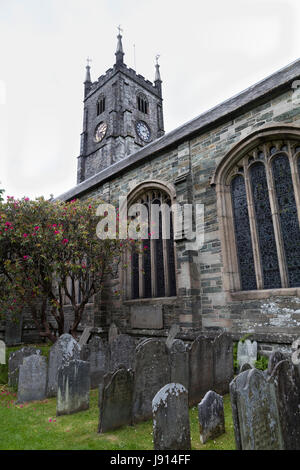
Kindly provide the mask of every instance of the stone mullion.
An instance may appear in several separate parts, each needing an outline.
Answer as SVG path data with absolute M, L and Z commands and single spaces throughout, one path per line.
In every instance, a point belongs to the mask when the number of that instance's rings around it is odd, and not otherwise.
M 296 203 L 298 219 L 299 224 L 300 226 L 300 194 L 299 177 L 297 165 L 297 159 L 293 158 L 292 153 L 290 142 L 288 142 L 288 150 L 289 148 L 288 155 L 289 159 L 292 178 L 293 184 L 294 194 Z
M 162 219 L 162 226 L 163 248 L 163 252 L 164 264 L 163 262 L 164 268 L 164 272 L 165 292 L 165 296 L 170 296 L 170 285 L 168 263 L 169 258 L 168 253 L 168 246 L 166 236 L 167 233 L 166 228 L 166 223 L 167 219 L 166 217 L 165 208 L 163 204 L 163 201 L 161 201 L 162 213 L 161 211 Z M 169 227 L 169 231 L 168 235 L 170 236 L 170 225 Z
M 245 158 L 244 165 L 244 176 L 248 208 L 249 219 L 251 235 L 253 255 L 257 286 L 259 290 L 263 289 L 263 276 L 261 260 L 257 227 L 255 211 L 253 202 L 253 198 L 250 177 L 250 173 L 248 170 L 248 165 L 247 158 Z
M 150 246 L 150 253 L 151 259 L 150 257 L 151 265 L 151 289 L 152 297 L 156 297 L 157 295 L 157 288 L 156 267 L 156 261 L 155 263 L 156 255 L 156 246 L 155 239 L 152 239 L 150 234 L 149 233 L 152 233 L 152 214 L 151 207 L 152 201 L 151 190 L 149 193 L 148 222 L 149 220 L 148 229 L 149 244 Z
M 276 243 L 278 260 L 281 280 L 282 288 L 288 287 L 288 276 L 286 264 L 284 247 L 283 242 L 280 224 L 279 214 L 276 196 L 273 177 L 271 166 L 271 161 L 270 158 L 266 167 L 267 182 L 269 190 L 269 197 L 272 217 L 275 239 Z

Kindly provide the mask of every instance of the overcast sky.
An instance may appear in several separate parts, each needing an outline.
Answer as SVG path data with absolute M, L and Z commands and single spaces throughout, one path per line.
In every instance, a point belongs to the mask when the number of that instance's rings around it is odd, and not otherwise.
M 76 185 L 76 172 L 82 127 L 83 93 L 86 59 L 89 55 L 93 60 L 91 65 L 92 81 L 96 79 L 115 63 L 117 27 L 120 23 L 123 31 L 124 62 L 134 69 L 134 43 L 136 54 L 136 70 L 147 79 L 154 80 L 156 54 L 160 54 L 160 69 L 163 82 L 164 114 L 166 133 L 297 59 L 299 55 L 300 33 L 300 0 L 66 0 L 0 0 L 0 187 L 4 187 L 7 195 L 18 197 L 57 196 Z

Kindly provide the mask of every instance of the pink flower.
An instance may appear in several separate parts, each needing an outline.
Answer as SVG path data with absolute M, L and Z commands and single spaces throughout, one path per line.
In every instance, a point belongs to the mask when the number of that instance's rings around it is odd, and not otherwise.
M 65 244 L 66 244 L 70 241 L 69 240 L 65 238 L 66 239 L 63 239 L 62 243 Z
M 23 200 L 27 201 L 31 200 L 27 197 Z
M 57 230 L 54 231 L 55 234 L 59 234 L 60 232 Z
M 35 231 L 39 230 L 40 227 L 39 226 L 35 226 L 34 229 Z
M 23 258 L 25 260 L 26 260 L 30 257 L 28 255 L 24 255 Z
M 25 238 L 29 235 L 26 233 L 24 233 L 23 236 Z

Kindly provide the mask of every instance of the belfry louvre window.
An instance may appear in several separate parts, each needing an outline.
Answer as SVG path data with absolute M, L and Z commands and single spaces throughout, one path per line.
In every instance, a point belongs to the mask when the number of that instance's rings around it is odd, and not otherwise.
M 99 116 L 101 114 L 105 111 L 105 96 L 101 95 L 98 100 L 97 103 L 97 116 Z
M 254 148 L 240 159 L 231 170 L 229 180 L 234 237 L 238 270 L 240 290 L 270 289 L 296 287 L 300 287 L 300 232 L 299 219 L 300 209 L 299 205 L 300 197 L 300 143 L 292 140 L 275 140 Z
M 128 298 L 134 299 L 143 298 L 165 297 L 176 296 L 175 258 L 174 245 L 173 222 L 173 216 L 170 209 L 171 205 L 171 201 L 169 195 L 165 192 L 154 188 L 144 192 L 130 205 L 138 203 L 144 205 L 147 210 L 148 218 L 149 238 L 141 241 L 141 246 L 137 249 L 133 249 L 129 255 L 130 260 L 129 264 L 130 274 L 129 278 Z
M 145 114 L 148 114 L 149 108 L 148 101 L 147 101 L 145 96 L 143 95 L 138 95 L 137 98 L 137 102 L 138 110 Z

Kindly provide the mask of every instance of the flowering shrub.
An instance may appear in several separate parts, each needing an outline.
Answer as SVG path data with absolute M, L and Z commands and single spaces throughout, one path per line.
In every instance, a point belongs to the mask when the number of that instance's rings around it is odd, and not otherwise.
M 65 298 L 68 298 L 73 310 L 74 316 L 71 332 L 74 336 L 86 305 L 93 296 L 101 291 L 105 279 L 110 276 L 127 244 L 127 240 L 109 239 L 100 240 L 96 234 L 96 226 L 100 219 L 95 215 L 99 201 L 94 200 L 63 202 L 50 202 L 42 198 L 32 201 L 27 198 L 16 200 L 12 197 L 8 197 L 6 202 L 0 202 L 0 286 L 2 294 L 0 301 L 0 313 L 16 319 L 24 306 L 29 308 L 36 327 L 41 337 L 46 337 L 53 342 L 64 332 L 64 308 Z M 78 284 L 80 292 L 80 302 L 75 297 L 75 284 Z M 49 320 L 49 312 L 56 321 L 55 327 Z

